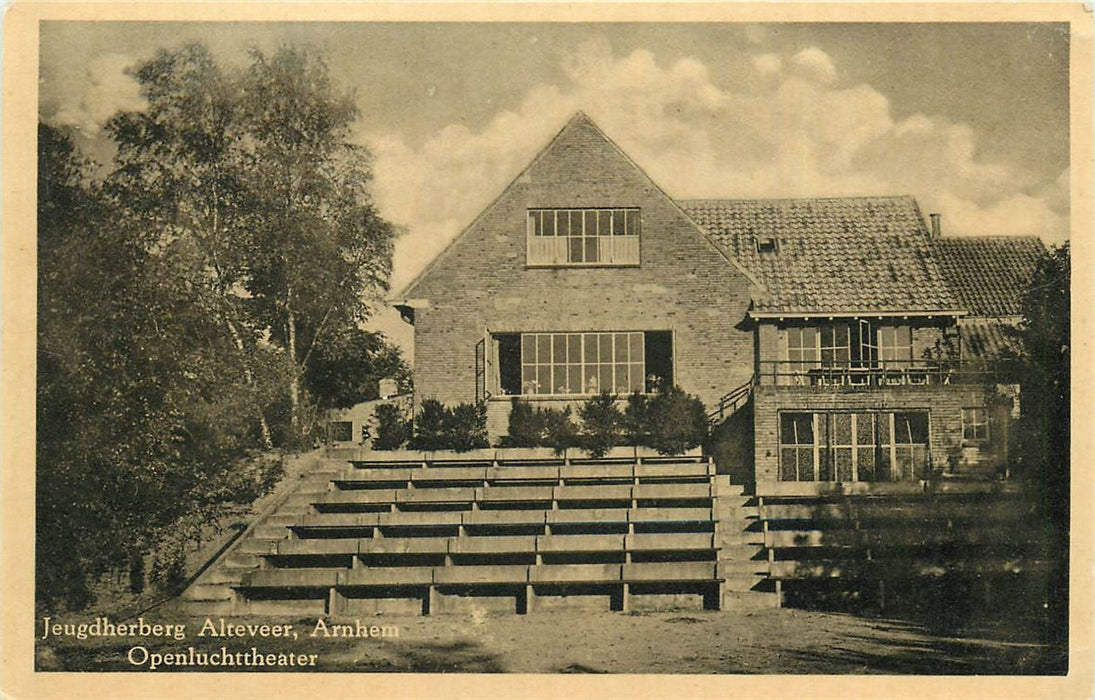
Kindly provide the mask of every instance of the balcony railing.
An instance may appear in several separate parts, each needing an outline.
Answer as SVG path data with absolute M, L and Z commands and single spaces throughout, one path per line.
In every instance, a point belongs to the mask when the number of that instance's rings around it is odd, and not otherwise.
M 758 385 L 794 386 L 873 387 L 914 386 L 967 384 L 1015 383 L 1018 375 L 1012 362 L 1005 361 L 927 360 L 880 360 L 872 362 L 855 361 L 837 364 L 824 365 L 815 361 L 758 361 Z

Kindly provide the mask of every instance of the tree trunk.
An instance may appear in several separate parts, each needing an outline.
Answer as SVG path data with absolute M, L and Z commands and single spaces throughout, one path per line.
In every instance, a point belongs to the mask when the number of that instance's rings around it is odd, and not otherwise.
M 245 380 L 249 388 L 254 389 L 255 385 L 254 377 L 245 353 L 245 349 L 240 334 L 231 319 L 226 316 L 225 323 L 231 335 L 236 348 L 240 356 L 244 372 Z M 269 427 L 261 406 L 256 406 L 257 418 L 259 422 L 262 444 L 265 449 L 269 449 L 273 446 Z
M 290 426 L 294 433 L 298 432 L 300 422 L 299 373 L 296 360 L 296 349 L 295 316 L 291 306 L 287 304 L 287 344 L 292 372 L 289 383 L 290 413 Z

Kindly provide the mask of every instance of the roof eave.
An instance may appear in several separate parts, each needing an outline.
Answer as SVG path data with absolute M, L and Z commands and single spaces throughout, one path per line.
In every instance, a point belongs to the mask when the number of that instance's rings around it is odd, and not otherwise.
M 748 315 L 752 318 L 758 320 L 764 319 L 769 320 L 791 318 L 799 319 L 820 318 L 870 318 L 931 317 L 940 316 L 959 317 L 968 315 L 967 310 L 955 309 L 941 309 L 937 310 L 874 310 L 836 311 L 824 310 L 802 311 L 767 311 L 749 310 Z

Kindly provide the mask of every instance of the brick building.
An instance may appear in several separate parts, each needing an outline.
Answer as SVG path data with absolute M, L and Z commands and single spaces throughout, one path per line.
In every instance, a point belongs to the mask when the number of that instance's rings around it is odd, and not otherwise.
M 576 114 L 538 156 L 405 290 L 396 305 L 415 328 L 415 400 L 431 396 L 449 404 L 485 399 L 491 438 L 504 434 L 512 396 L 554 406 L 575 403 L 604 389 L 622 395 L 670 382 L 701 398 L 720 422 L 748 411 L 752 428 L 727 438 L 749 441 L 756 468 L 744 478 L 765 493 L 809 493 L 835 483 L 919 482 L 932 469 L 942 473 L 993 472 L 1006 459 L 994 397 L 1016 395 L 992 362 L 1008 347 L 1006 327 L 1016 321 L 1018 296 L 1042 248 L 1037 239 L 943 239 L 937 217 L 929 229 L 914 199 L 894 197 L 751 201 L 741 200 L 674 201 L 582 113 Z

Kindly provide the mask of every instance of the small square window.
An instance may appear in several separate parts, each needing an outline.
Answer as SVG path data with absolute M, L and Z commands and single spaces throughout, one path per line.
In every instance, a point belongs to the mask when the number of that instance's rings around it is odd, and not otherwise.
M 966 442 L 986 442 L 989 438 L 989 427 L 987 411 L 984 407 L 962 408 L 962 426 L 963 440 Z

